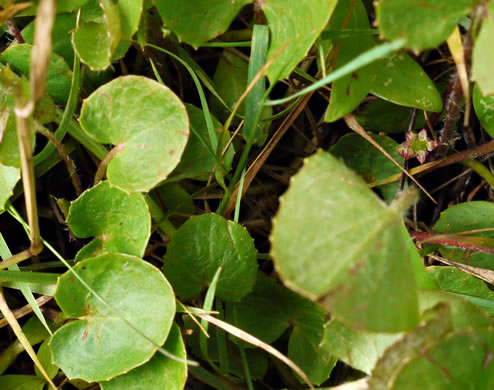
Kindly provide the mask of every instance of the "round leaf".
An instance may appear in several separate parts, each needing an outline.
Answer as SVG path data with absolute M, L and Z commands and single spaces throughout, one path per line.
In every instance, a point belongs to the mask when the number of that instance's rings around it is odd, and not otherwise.
M 173 92 L 166 87 L 154 81 L 141 76 L 126 76 L 118 78 L 96 90 L 83 104 L 80 120 L 81 125 L 86 132 L 98 142 L 117 145 L 120 149 L 109 163 L 107 174 L 109 182 L 113 185 L 131 192 L 148 191 L 165 179 L 178 163 L 186 145 L 189 133 L 188 119 L 184 105 Z
M 427 111 L 440 112 L 443 105 L 441 96 L 433 82 L 420 66 L 405 52 L 400 52 L 391 54 L 385 58 L 378 61 L 376 68 L 376 77 L 371 92 L 375 95 L 396 104 L 416 108 Z
M 287 77 L 297 65 L 306 55 L 326 25 L 337 3 L 337 0 L 264 0 L 260 3 L 267 19 L 271 33 L 271 38 L 270 47 L 268 53 L 268 60 L 272 58 L 275 54 L 279 54 L 267 71 L 268 78 L 273 83 L 276 81 Z M 277 52 L 288 43 L 280 54 Z
M 82 62 L 88 65 L 92 70 L 99 71 L 103 70 L 110 66 L 113 54 L 117 48 L 121 38 L 120 15 L 117 7 L 112 0 L 99 0 L 99 7 L 96 6 L 96 1 L 91 2 L 81 9 L 81 20 L 76 29 L 73 35 L 72 42 L 74 48 L 80 56 Z
M 395 40 L 405 37 L 407 47 L 419 51 L 437 47 L 446 40 L 454 28 L 462 18 L 470 12 L 478 1 L 476 0 L 456 0 L 452 1 L 444 0 L 381 0 L 376 7 L 378 19 L 377 23 L 382 34 L 386 39 Z
M 273 258 L 279 274 L 287 286 L 312 299 L 322 299 L 337 319 L 356 327 L 373 331 L 392 332 L 410 329 L 416 326 L 418 319 L 418 308 L 416 286 L 412 264 L 413 250 L 408 244 L 409 238 L 402 224 L 400 211 L 383 203 L 367 186 L 359 176 L 330 154 L 320 152 L 308 158 L 304 166 L 293 178 L 289 189 L 282 198 L 279 212 L 274 221 L 271 237 Z
M 133 390 L 164 389 L 169 390 L 183 390 L 187 376 L 187 365 L 164 356 L 157 351 L 154 356 L 150 361 L 143 365 L 134 369 L 128 373 L 117 377 L 107 382 L 100 382 L 101 390 L 122 390 L 120 389 Z M 165 344 L 164 349 L 175 356 L 185 360 L 186 358 L 186 350 L 178 326 L 174 324 L 171 329 Z
M 206 1 L 188 0 L 155 0 L 155 5 L 167 28 L 176 33 L 180 39 L 196 48 L 202 44 L 219 35 L 226 31 L 233 20 L 238 13 L 243 7 L 251 2 L 251 0 L 210 0 Z
M 208 286 L 219 267 L 223 267 L 216 288 L 216 296 L 225 301 L 238 301 L 251 290 L 254 283 L 257 269 L 256 250 L 252 239 L 246 229 L 233 221 L 229 221 L 216 214 L 205 214 L 192 217 L 178 229 L 167 249 L 164 261 L 164 271 L 174 288 L 177 295 L 184 299 L 189 299 L 199 294 Z
M 152 357 L 157 348 L 135 331 L 127 322 L 131 324 L 157 345 L 162 345 L 168 335 L 175 312 L 175 300 L 171 287 L 161 272 L 149 264 L 136 257 L 122 254 L 110 253 L 79 262 L 74 268 L 75 272 L 111 306 L 112 310 L 97 299 L 68 271 L 59 279 L 55 299 L 62 310 L 69 318 L 78 319 L 63 326 L 55 332 L 50 343 L 53 361 L 70 378 L 79 378 L 89 382 L 108 380 L 144 363 Z
M 76 200 L 71 205 L 67 221 L 72 232 L 78 237 L 85 238 L 94 236 L 95 240 L 82 249 L 77 257 L 78 261 L 83 258 L 106 252 L 123 253 L 142 257 L 150 235 L 151 219 L 148 208 L 143 196 L 137 193 L 129 194 L 117 188 L 112 187 L 105 181 L 86 191 Z

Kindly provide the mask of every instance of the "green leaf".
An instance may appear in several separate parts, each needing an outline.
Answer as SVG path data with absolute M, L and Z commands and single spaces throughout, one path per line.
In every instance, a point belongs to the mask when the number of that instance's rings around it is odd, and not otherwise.
M 80 251 L 77 256 L 78 260 L 106 252 L 121 253 L 142 257 L 150 236 L 151 224 L 151 217 L 146 203 L 143 196 L 138 193 L 129 194 L 117 188 L 112 187 L 105 181 L 92 188 L 87 190 L 76 200 L 72 202 L 67 220 L 68 225 L 75 236 L 82 238 L 95 237 L 95 239 Z
M 156 191 L 150 194 L 155 199 L 159 196 L 158 203 L 163 203 L 169 213 L 180 213 L 186 215 L 195 215 L 196 209 L 192 197 L 180 184 L 173 182 L 169 183 L 165 183 L 156 188 Z M 187 217 L 181 216 L 176 217 L 182 219 Z
M 130 192 L 148 191 L 165 179 L 178 163 L 186 145 L 189 133 L 189 123 L 184 105 L 170 89 L 154 81 L 141 76 L 126 76 L 120 77 L 101 87 L 84 101 L 79 122 L 86 133 L 98 142 L 117 145 L 120 149 L 108 165 L 107 176 L 110 184 Z
M 38 350 L 37 355 L 43 367 L 51 380 L 55 377 L 59 370 L 57 366 L 52 363 L 51 352 L 49 345 L 49 339 L 43 342 Z M 34 366 L 36 374 L 39 378 L 44 380 L 44 377 L 37 366 Z
M 217 285 L 216 296 L 224 301 L 230 302 L 238 301 L 251 290 L 255 280 L 257 267 L 256 252 L 253 241 L 246 229 L 233 221 L 229 221 L 216 214 L 204 214 L 192 217 L 178 229 L 167 249 L 164 261 L 164 271 L 173 286 L 176 293 L 180 298 L 185 300 L 197 296 L 208 286 L 220 266 L 222 270 Z
M 228 107 L 226 107 L 212 94 L 209 100 L 211 112 L 222 122 L 226 121 L 237 101 L 247 87 L 248 64 L 246 61 L 235 54 L 225 50 L 222 54 L 216 68 L 213 80 L 217 93 L 221 96 Z M 237 113 L 243 115 L 245 112 L 245 99 L 238 109 Z M 235 123 L 239 123 L 241 118 L 235 118 Z
M 314 329 L 303 329 L 300 327 L 295 327 L 290 336 L 288 347 L 288 358 L 298 365 L 307 375 L 313 384 L 320 385 L 328 379 L 338 360 L 326 346 L 322 344 L 319 329 L 314 333 Z M 301 378 L 298 379 L 303 382 Z
M 24 375 L 4 375 L 0 377 L 0 387 L 5 390 L 42 390 L 46 384 L 46 380 L 36 377 L 38 376 Z
M 31 346 L 34 346 L 42 342 L 50 337 L 50 335 L 45 327 L 37 317 L 32 316 L 28 320 L 22 327 L 22 330 L 26 336 Z M 17 339 L 4 350 L 0 356 L 0 374 L 3 374 L 11 364 L 15 361 L 17 356 L 24 351 L 24 347 L 18 339 Z M 5 376 L 0 376 L 1 379 Z
M 196 48 L 226 31 L 240 10 L 246 5 L 252 2 L 252 0 L 210 0 L 206 1 L 186 0 L 155 0 L 154 3 L 166 27 L 173 31 L 181 40 Z
M 448 37 L 454 28 L 464 16 L 471 12 L 478 1 L 476 0 L 457 0 L 453 1 L 445 0 L 382 0 L 376 5 L 377 17 L 377 23 L 383 37 L 390 40 L 396 40 L 402 38 L 406 39 L 406 46 L 418 52 L 427 49 L 435 48 L 444 42 Z
M 4 210 L 7 201 L 13 194 L 13 190 L 20 178 L 20 169 L 18 168 L 7 166 L 0 164 L 0 212 Z
M 74 267 L 74 271 L 104 299 L 114 310 L 110 309 L 94 296 L 68 271 L 59 279 L 55 299 L 65 315 L 75 320 L 58 329 L 53 336 L 50 343 L 53 361 L 70 378 L 79 378 L 89 382 L 108 380 L 144 363 L 152 357 L 157 348 L 145 339 L 129 326 L 128 321 L 157 345 L 162 345 L 169 333 L 175 312 L 175 300 L 171 287 L 161 272 L 148 263 L 136 257 L 122 254 L 110 253 L 81 261 Z
M 400 172 L 399 168 L 391 161 L 360 135 L 352 133 L 341 137 L 329 150 L 331 154 L 342 159 L 348 167 L 356 171 L 368 183 L 379 181 Z M 381 146 L 398 162 L 403 163 L 403 158 L 396 151 L 398 143 L 389 137 L 380 135 L 373 135 L 374 140 Z M 391 183 L 377 187 L 385 199 L 389 204 L 396 196 L 400 187 L 398 183 Z
M 118 7 L 114 4 L 112 0 L 95 0 L 91 0 L 86 6 L 82 8 L 81 19 L 73 35 L 72 42 L 74 48 L 80 57 L 82 62 L 89 66 L 90 70 L 99 71 L 104 70 L 111 65 L 112 57 L 120 42 L 121 34 L 120 16 Z
M 381 99 L 376 99 L 367 102 L 359 107 L 359 108 L 354 114 L 357 120 L 367 131 L 371 132 L 380 133 L 380 132 L 393 134 L 406 132 L 411 119 L 412 110 L 403 106 L 397 105 Z M 425 125 L 425 119 L 423 113 L 418 113 L 414 128 L 415 130 L 423 128 Z
M 0 66 L 0 162 L 2 165 L 19 168 L 21 167 L 20 159 L 19 144 L 17 135 L 16 120 L 14 111 L 15 101 L 13 92 L 15 88 L 22 88 L 27 99 L 29 95 L 29 82 L 23 77 L 17 78 L 8 65 L 7 67 Z M 31 116 L 30 121 L 30 125 L 32 136 L 31 141 L 34 149 L 34 144 L 35 136 L 34 125 Z
M 494 203 L 483 201 L 472 201 L 454 205 L 442 212 L 439 219 L 433 227 L 434 232 L 439 233 L 450 234 L 481 229 L 492 228 L 494 221 Z M 487 253 L 448 247 L 441 247 L 440 252 L 442 256 L 454 261 L 477 267 L 490 269 L 494 270 L 494 255 Z M 494 238 L 494 231 L 487 231 L 472 234 L 469 236 L 490 238 Z
M 180 390 L 184 388 L 185 383 L 187 376 L 187 365 L 164 356 L 157 351 L 154 356 L 150 361 L 126 374 L 117 377 L 107 382 L 100 382 L 101 390 L 122 390 L 120 389 L 133 390 L 163 389 L 170 390 Z M 186 350 L 178 326 L 174 323 L 163 348 L 175 356 L 185 360 L 186 358 Z
M 465 299 L 466 299 L 491 315 L 494 316 L 494 293 L 485 282 L 471 275 L 465 273 L 453 267 L 436 266 L 434 267 L 428 267 L 428 272 L 434 279 L 440 289 L 456 294 Z
M 131 40 L 132 36 L 136 33 L 139 26 L 141 16 L 143 9 L 143 0 L 118 0 L 118 9 L 120 14 L 121 30 L 121 39 L 126 41 Z
M 46 79 L 46 89 L 49 95 L 59 104 L 65 104 L 69 95 L 72 76 L 72 72 L 64 59 L 56 54 L 52 53 Z M 11 46 L 1 54 L 0 61 L 5 64 L 9 64 L 14 71 L 27 77 L 29 76 L 30 68 L 32 45 L 28 44 L 20 44 Z
M 239 302 L 229 307 L 227 320 L 247 332 L 269 344 L 277 340 L 289 327 L 293 326 L 288 347 L 288 357 L 301 367 L 314 384 L 320 384 L 328 378 L 334 365 L 335 361 L 327 349 L 320 347 L 324 331 L 324 325 L 326 313 L 319 305 L 291 291 L 263 273 L 259 272 L 252 291 Z M 250 347 L 249 343 L 240 343 L 245 347 Z M 236 317 L 232 314 L 234 309 L 237 313 Z
M 480 32 L 475 42 L 472 58 L 472 79 L 476 81 L 483 95 L 486 96 L 494 95 L 494 82 L 492 78 L 491 66 L 494 61 L 494 55 L 491 49 L 492 47 L 492 38 L 494 35 L 494 3 L 488 2 L 485 6 L 487 8 Z
M 266 91 L 266 77 L 262 76 L 248 94 L 246 99 L 244 128 L 242 130 L 244 140 L 249 144 L 255 143 L 260 146 L 263 146 L 267 139 L 271 120 L 261 121 L 261 119 L 269 118 L 273 115 L 271 106 L 263 106 L 264 98 Z M 267 25 L 256 24 L 253 29 L 251 45 L 251 54 L 249 60 L 247 83 L 249 85 L 265 64 L 269 45 L 269 30 Z
M 271 41 L 268 53 L 268 62 L 285 45 L 283 52 L 276 58 L 271 66 L 267 71 L 267 75 L 271 83 L 275 83 L 276 81 L 287 77 L 308 52 L 326 25 L 337 3 L 337 0 L 265 0 L 261 2 L 263 12 L 266 15 L 271 33 Z
M 310 326 L 316 324 L 315 329 L 320 325 L 321 331 L 324 324 L 325 312 L 320 306 L 286 288 L 274 279 L 267 276 L 263 272 L 258 272 L 256 281 L 251 292 L 244 297 L 240 302 L 233 305 L 230 308 L 227 319 L 232 322 L 234 321 L 232 310 L 236 306 L 237 316 L 235 325 L 265 342 L 270 344 L 276 341 L 291 325 L 295 326 L 306 325 L 306 320 Z M 244 344 L 245 348 L 251 344 Z
M 419 294 L 419 302 L 420 312 L 423 313 L 428 310 L 441 303 L 445 303 L 449 305 L 451 312 L 452 329 L 455 331 L 461 331 L 492 326 L 492 319 L 483 311 L 465 299 L 454 294 L 439 290 L 421 290 Z
M 333 319 L 327 324 L 322 343 L 324 344 L 325 349 L 329 351 L 340 360 L 352 367 L 368 374 L 372 371 L 377 361 L 383 354 L 386 349 L 396 341 L 402 337 L 401 333 L 392 335 L 390 334 L 374 333 L 361 331 L 357 331 Z
M 190 122 L 191 132 L 184 152 L 180 162 L 170 175 L 170 179 L 194 178 L 196 180 L 208 181 L 216 164 L 215 152 L 209 136 L 206 121 L 202 110 L 190 104 L 185 104 Z M 229 133 L 224 131 L 220 122 L 212 115 L 213 124 L 222 145 L 225 146 L 230 140 Z M 223 161 L 225 168 L 230 171 L 234 155 L 234 150 L 233 145 L 228 148 Z
M 417 296 L 411 261 L 414 249 L 408 245 L 409 238 L 402 224 L 400 206 L 394 204 L 389 207 L 377 198 L 358 175 L 330 154 L 320 152 L 307 159 L 302 169 L 293 177 L 290 188 L 282 197 L 280 209 L 274 220 L 271 236 L 272 254 L 277 271 L 287 286 L 312 299 L 322 299 L 325 305 L 337 319 L 354 327 L 383 332 L 395 332 L 414 328 L 418 320 Z M 304 232 L 295 238 L 296 232 Z
M 436 112 L 442 111 L 443 105 L 441 96 L 433 82 L 420 66 L 419 66 L 405 51 L 390 54 L 387 58 L 382 59 L 377 62 L 376 71 L 376 77 L 371 92 L 375 95 L 390 102 L 404 106 L 417 108 L 421 110 Z
M 372 86 L 375 75 L 375 63 L 372 63 L 352 73 L 333 82 L 329 106 L 324 119 L 327 122 L 333 122 L 351 112 L 362 102 L 369 92 Z M 360 0 L 340 0 L 337 5 L 326 30 L 351 29 L 369 29 L 370 25 L 366 10 L 364 6 Z M 333 69 L 337 69 L 344 65 L 356 57 L 374 46 L 373 36 L 362 36 L 357 39 L 353 38 L 343 38 L 332 41 L 335 48 L 336 63 Z
M 384 355 L 378 362 L 369 381 L 369 389 L 373 390 L 388 389 L 398 390 L 419 388 L 424 389 L 445 390 L 454 388 L 463 389 L 489 389 L 488 384 L 492 377 L 494 365 L 492 359 L 486 359 L 494 346 L 494 332 L 490 328 L 455 331 L 452 325 L 452 313 L 449 305 L 444 303 L 434 307 L 425 313 L 423 324 L 391 347 L 387 349 Z
M 217 91 L 229 108 L 225 107 L 214 95 L 211 95 L 210 102 L 211 111 L 222 121 L 226 121 L 235 105 L 248 86 L 248 63 L 236 55 L 228 51 L 224 51 L 217 66 L 213 79 Z M 272 116 L 272 107 L 266 105 L 262 110 L 260 118 L 261 120 Z M 244 100 L 237 111 L 238 115 L 245 116 L 246 112 L 246 100 Z M 259 123 L 262 132 L 266 132 L 272 122 L 268 121 Z M 241 119 L 237 117 L 234 123 L 239 124 Z
M 76 14 L 72 13 L 65 14 L 57 14 L 52 30 L 52 49 L 54 53 L 64 58 L 67 64 L 73 64 L 74 51 L 71 40 L 72 32 L 76 26 Z M 33 44 L 35 21 L 35 19 L 24 28 L 21 33 L 26 43 Z
M 484 97 L 481 92 L 479 86 L 476 84 L 474 88 L 473 95 L 473 103 L 476 114 L 478 119 L 488 134 L 494 139 L 494 96 L 488 96 Z

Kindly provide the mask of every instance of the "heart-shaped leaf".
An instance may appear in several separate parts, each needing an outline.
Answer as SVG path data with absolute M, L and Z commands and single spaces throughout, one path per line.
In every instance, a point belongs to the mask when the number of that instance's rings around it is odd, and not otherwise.
M 462 18 L 469 13 L 479 0 L 457 0 L 453 1 L 443 0 L 423 0 L 419 1 L 413 0 L 381 0 L 376 6 L 377 15 L 378 19 L 377 23 L 382 34 L 386 39 L 395 40 L 405 37 L 407 47 L 417 51 L 433 48 L 437 47 L 446 40 L 454 28 Z
M 267 19 L 271 33 L 271 38 L 270 47 L 268 53 L 268 62 L 283 46 L 284 49 L 275 60 L 267 72 L 269 80 L 273 83 L 288 76 L 308 52 L 326 25 L 337 3 L 337 0 L 264 0 L 260 3 Z
M 59 279 L 55 299 L 67 317 L 75 320 L 63 326 L 54 333 L 50 343 L 53 361 L 70 378 L 78 378 L 88 381 L 104 381 L 125 373 L 149 360 L 157 349 L 156 345 L 162 345 L 167 338 L 175 313 L 175 300 L 171 287 L 161 272 L 149 264 L 136 257 L 122 254 L 110 253 L 79 262 L 74 268 L 75 272 L 110 305 L 112 310 L 91 294 L 69 270 Z M 142 334 L 136 332 L 129 323 L 139 330 Z M 143 338 L 143 334 L 155 344 Z
M 131 192 L 148 191 L 166 178 L 178 163 L 187 143 L 189 132 L 188 117 L 184 106 L 178 97 L 166 87 L 150 79 L 140 76 L 127 76 L 118 78 L 96 90 L 83 104 L 80 120 L 81 125 L 86 132 L 98 142 L 117 145 L 120 149 L 109 163 L 107 173 L 110 184 Z
M 150 388 L 151 384 L 154 389 L 183 390 L 187 376 L 187 365 L 164 356 L 157 351 L 152 359 L 145 364 L 132 370 L 129 373 L 121 375 L 107 382 L 100 382 L 101 390 L 119 390 L 123 389 L 130 390 L 146 390 Z M 165 344 L 164 349 L 175 356 L 186 361 L 186 352 L 180 331 L 177 325 L 173 324 Z
M 92 0 L 81 9 L 80 21 L 75 30 L 72 40 L 73 46 L 83 62 L 89 66 L 92 70 L 99 71 L 106 69 L 111 63 L 112 57 L 116 50 L 119 44 L 121 36 L 121 24 L 119 10 L 112 0 Z
M 121 253 L 142 257 L 150 235 L 151 219 L 148 208 L 143 196 L 138 193 L 129 194 L 117 188 L 112 187 L 105 181 L 92 188 L 87 190 L 76 200 L 71 204 L 67 221 L 71 230 L 77 237 L 85 238 L 94 236 L 96 238 L 79 252 L 76 259 L 79 260 L 106 252 Z
M 180 39 L 196 48 L 202 44 L 219 35 L 226 31 L 233 20 L 240 10 L 246 5 L 252 2 L 252 0 L 210 0 L 206 1 L 186 0 L 155 0 L 154 2 L 157 9 L 167 28 L 176 33 Z
M 46 89 L 49 95 L 58 103 L 62 104 L 66 103 L 69 95 L 72 76 L 72 72 L 64 59 L 56 54 L 52 53 L 46 77 Z M 1 54 L 0 61 L 5 64 L 9 64 L 14 71 L 27 77 L 29 77 L 32 45 L 28 44 L 20 44 L 11 46 Z
M 216 296 L 225 301 L 231 302 L 238 301 L 250 291 L 254 283 L 257 269 L 256 250 L 252 239 L 246 229 L 233 221 L 229 221 L 216 214 L 205 214 L 192 217 L 178 229 L 167 249 L 164 261 L 164 270 L 177 295 L 183 299 L 189 299 L 201 293 L 209 284 L 212 280 L 219 267 L 223 267 L 216 288 Z
M 410 239 L 401 221 L 402 206 L 397 203 L 387 206 L 370 190 L 362 179 L 336 158 L 327 153 L 320 152 L 308 158 L 303 167 L 293 178 L 289 190 L 283 195 L 279 212 L 274 221 L 271 237 L 273 258 L 279 274 L 287 286 L 312 299 L 322 299 L 325 305 L 337 319 L 354 327 L 367 329 L 372 331 L 395 332 L 414 328 L 418 320 L 418 309 L 416 285 L 412 263 L 415 249 L 408 244 Z
M 375 95 L 393 103 L 409 107 L 414 107 L 424 111 L 441 112 L 443 104 L 441 96 L 433 82 L 420 66 L 405 52 L 399 52 L 391 54 L 385 58 L 378 61 L 376 65 L 376 75 L 371 92 Z

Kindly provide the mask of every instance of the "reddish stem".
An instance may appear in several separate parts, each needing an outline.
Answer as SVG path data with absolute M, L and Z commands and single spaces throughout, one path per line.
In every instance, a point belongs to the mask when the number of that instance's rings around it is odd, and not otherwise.
M 445 246 L 451 246 L 460 248 L 465 249 L 470 249 L 477 250 L 482 252 L 494 254 L 494 248 L 474 244 L 470 243 L 464 242 L 458 237 L 454 235 L 448 235 L 425 232 L 409 231 L 411 237 L 416 241 L 420 241 L 426 243 L 433 244 L 437 244 Z

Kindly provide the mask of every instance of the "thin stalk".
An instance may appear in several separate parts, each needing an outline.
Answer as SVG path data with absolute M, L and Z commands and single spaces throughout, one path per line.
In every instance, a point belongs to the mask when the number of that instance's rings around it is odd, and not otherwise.
M 31 245 L 29 250 L 32 255 L 37 255 L 42 251 L 43 245 L 41 242 L 36 198 L 35 179 L 32 152 L 32 145 L 30 131 L 29 114 L 25 111 L 26 105 L 16 105 L 15 114 L 16 112 L 17 130 L 21 160 L 21 168 L 28 222 L 31 236 Z
M 47 129 L 41 125 L 37 126 L 37 131 L 44 136 L 54 145 L 64 162 L 71 178 L 73 185 L 78 197 L 82 192 L 82 187 L 80 179 L 76 171 L 75 165 L 73 161 L 65 149 L 63 145 L 56 136 Z

